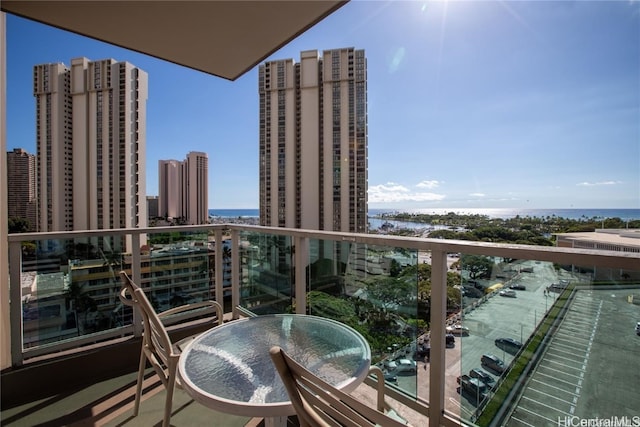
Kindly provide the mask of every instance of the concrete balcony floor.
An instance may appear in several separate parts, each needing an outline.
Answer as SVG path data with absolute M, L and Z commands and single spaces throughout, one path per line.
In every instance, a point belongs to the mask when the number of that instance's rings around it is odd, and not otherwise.
M 143 398 L 138 416 L 133 416 L 134 397 L 136 381 L 136 374 L 132 373 L 101 381 L 89 386 L 68 390 L 60 394 L 46 398 L 24 403 L 20 405 L 2 409 L 0 418 L 2 426 L 23 427 L 68 426 L 72 427 L 91 426 L 117 427 L 124 426 L 138 427 L 161 426 L 166 391 L 153 372 L 149 369 L 143 391 Z M 263 420 L 255 418 L 234 416 L 211 410 L 191 399 L 183 389 L 176 389 L 174 393 L 171 426 L 191 426 L 256 427 L 263 425 Z M 394 408 L 413 425 L 428 426 L 426 417 L 416 413 L 396 402 L 391 402 Z M 364 384 L 353 392 L 374 406 L 375 391 L 370 387 Z M 298 426 L 296 418 L 291 416 L 288 426 Z
M 136 382 L 136 373 L 131 373 L 100 381 L 88 386 L 68 390 L 53 396 L 24 403 L 20 405 L 8 408 L 3 407 L 1 413 L 1 425 L 7 426 L 153 426 L 162 424 L 165 397 L 166 391 L 153 371 L 149 369 L 143 389 L 143 398 L 138 416 L 133 418 L 134 397 Z M 171 426 L 188 426 L 213 425 L 229 427 L 258 426 L 261 420 L 229 415 L 211 410 L 194 401 L 182 389 L 176 389 L 173 398 Z
M 140 343 L 140 339 L 128 338 L 117 344 L 91 347 L 58 356 L 46 357 L 31 362 L 20 368 L 3 371 L 0 383 L 2 390 L 2 404 L 0 408 L 0 425 L 10 427 L 106 426 L 111 427 L 129 426 L 136 427 L 160 426 L 162 422 L 166 391 L 153 370 L 149 368 L 145 377 L 142 400 L 138 416 L 133 417 L 133 411 Z M 183 389 L 175 388 L 173 400 L 171 426 L 185 426 L 257 427 L 264 424 L 262 419 L 234 416 L 212 410 L 194 401 Z M 387 397 L 388 401 L 397 412 L 413 426 L 428 426 L 427 417 Z M 375 408 L 376 396 L 375 389 L 363 383 L 352 393 Z M 297 426 L 296 417 L 290 417 L 289 426 Z

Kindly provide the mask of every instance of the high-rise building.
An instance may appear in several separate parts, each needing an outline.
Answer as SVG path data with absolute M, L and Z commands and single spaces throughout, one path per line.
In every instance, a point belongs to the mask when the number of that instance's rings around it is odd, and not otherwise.
M 368 162 L 367 145 L 367 64 L 364 50 L 345 48 L 324 51 L 320 57 L 317 50 L 302 51 L 299 64 L 292 59 L 269 61 L 259 66 L 259 99 L 260 117 L 259 156 L 260 190 L 260 225 L 351 232 L 367 232 L 367 170 Z
M 159 184 L 158 209 L 160 217 L 169 218 L 183 218 L 183 200 L 184 196 L 182 192 L 183 184 L 183 171 L 182 162 L 177 160 L 159 160 L 158 164 L 159 178 Z
M 206 153 L 200 152 L 189 152 L 185 161 L 185 171 L 184 175 L 186 179 L 185 185 L 187 222 L 190 224 L 207 224 L 209 219 L 208 210 L 208 158 Z
M 40 231 L 84 230 L 147 227 L 145 157 L 146 135 L 146 105 L 148 89 L 147 73 L 129 63 L 109 59 L 94 61 L 82 57 L 72 59 L 70 68 L 61 63 L 35 65 L 34 70 L 34 95 L 36 99 L 36 121 L 39 216 Z M 121 242 L 111 240 L 112 250 L 121 249 Z
M 173 218 L 192 225 L 204 224 L 208 223 L 208 158 L 206 153 L 200 152 L 189 152 L 185 161 L 169 160 L 159 160 L 159 193 L 158 204 L 159 216 Z
M 8 182 L 8 211 L 7 213 L 9 218 L 22 218 L 29 222 L 29 231 L 37 231 L 37 225 L 36 205 L 37 201 L 36 192 L 36 156 L 28 153 L 24 149 L 17 148 L 11 152 L 7 152 L 7 166 L 6 170 Z
M 158 196 L 147 196 L 147 210 L 149 218 L 150 219 L 159 217 L 158 200 Z

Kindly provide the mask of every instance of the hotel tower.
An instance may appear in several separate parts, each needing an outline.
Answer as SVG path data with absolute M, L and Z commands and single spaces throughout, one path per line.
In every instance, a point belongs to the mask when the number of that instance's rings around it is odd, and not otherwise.
M 147 227 L 145 166 L 147 74 L 131 64 L 110 59 L 91 61 L 83 57 L 72 59 L 70 68 L 61 63 L 40 64 L 34 67 L 34 83 L 33 92 L 36 99 L 36 123 L 39 214 L 39 228 L 40 232 Z M 110 242 L 113 250 L 122 249 L 117 239 Z
M 260 225 L 269 226 L 363 233 L 367 231 L 367 79 L 365 51 L 352 48 L 324 50 L 320 56 L 316 50 L 302 51 L 299 64 L 292 59 L 269 61 L 259 66 L 259 96 L 260 120 L 259 137 Z
M 200 152 L 189 152 L 185 161 L 169 160 L 159 160 L 159 183 L 158 214 L 163 217 L 171 217 L 177 219 L 181 219 L 189 225 L 208 224 L 208 158 L 206 153 Z
M 28 153 L 24 150 L 20 148 L 16 148 L 11 152 L 7 152 L 7 168 L 8 190 L 7 194 L 8 202 L 8 217 L 26 219 L 29 223 L 28 231 L 37 231 L 37 218 L 36 205 L 37 201 L 36 186 L 36 156 Z

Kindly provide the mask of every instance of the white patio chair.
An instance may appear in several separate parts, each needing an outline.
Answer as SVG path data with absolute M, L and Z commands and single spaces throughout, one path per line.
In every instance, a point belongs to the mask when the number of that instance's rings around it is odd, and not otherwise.
M 125 272 L 121 271 L 122 288 L 119 296 L 123 304 L 131 306 L 141 314 L 143 325 L 143 339 L 141 348 L 134 407 L 134 416 L 138 415 L 145 368 L 148 360 L 166 389 L 165 409 L 163 421 L 163 427 L 169 427 L 172 407 L 173 390 L 176 384 L 177 365 L 180 354 L 186 340 L 194 339 L 192 337 L 173 343 L 169 337 L 163 321 L 167 317 L 188 311 L 201 310 L 207 314 L 210 310 L 215 314 L 212 321 L 212 328 L 223 322 L 223 309 L 216 301 L 206 301 L 192 304 L 188 304 L 170 309 L 157 314 L 150 302 L 141 288 L 133 282 Z

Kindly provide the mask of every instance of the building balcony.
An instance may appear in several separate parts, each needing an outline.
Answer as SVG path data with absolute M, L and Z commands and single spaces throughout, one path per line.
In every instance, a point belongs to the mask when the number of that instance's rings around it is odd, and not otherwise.
M 640 320 L 640 253 L 315 231 L 230 224 L 218 225 L 8 235 L 11 302 L 10 323 L 12 367 L 2 371 L 2 425 L 70 425 L 77 422 L 104 425 L 150 425 L 160 421 L 164 390 L 151 374 L 139 417 L 131 418 L 141 331 L 140 319 L 118 303 L 119 271 L 124 269 L 144 288 L 157 310 L 204 299 L 215 299 L 224 304 L 226 322 L 246 315 L 297 312 L 333 318 L 357 329 L 370 343 L 373 362 L 388 371 L 387 394 L 404 417 L 416 425 L 523 425 L 542 425 L 562 419 L 637 415 L 640 393 L 634 385 L 640 383 L 640 338 L 634 328 Z M 212 411 L 189 399 L 183 391 L 176 391 L 173 425 L 199 425 L 211 420 Z M 203 330 L 196 319 L 170 326 L 172 334 L 181 337 Z M 243 425 L 261 422 L 247 417 L 227 417 L 222 425 Z M 394 368 L 399 358 L 415 361 L 416 372 Z M 355 391 L 373 399 L 373 377 Z M 132 250 L 118 251 L 105 244 L 130 240 Z M 471 380 L 480 368 L 487 382 Z M 232 241 L 230 254 L 222 248 L 226 239 Z M 510 338 L 516 345 L 505 345 L 500 338 Z M 493 364 L 483 355 L 491 355 L 500 362 Z

